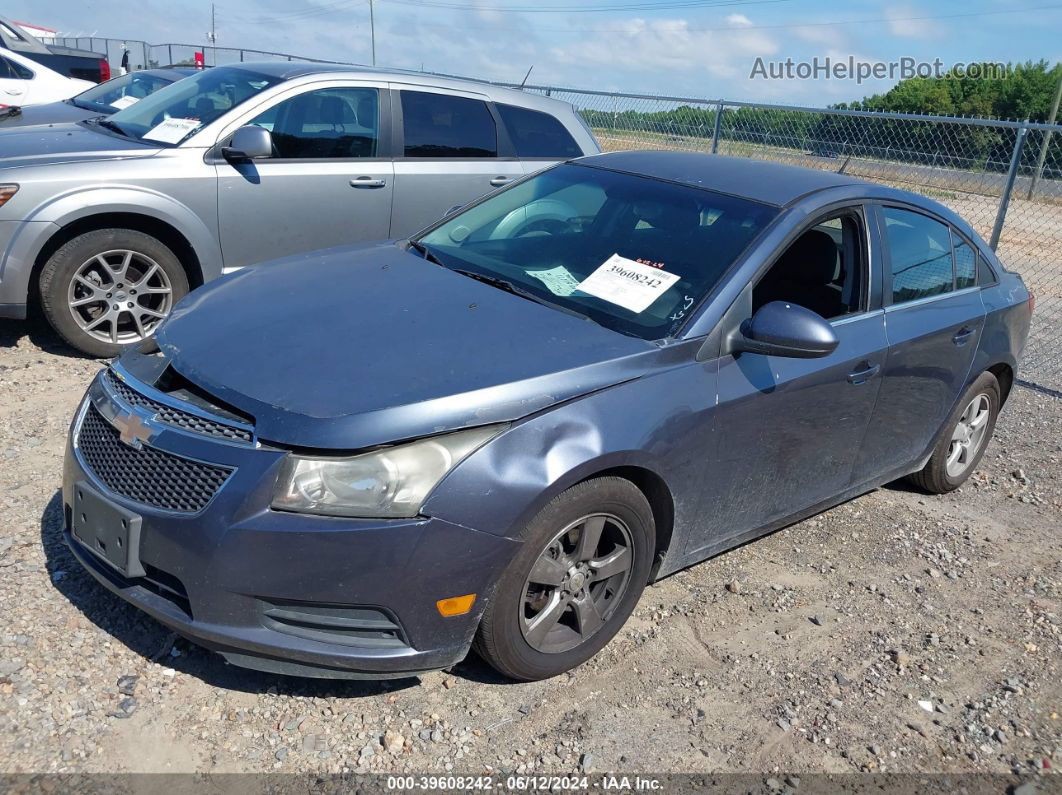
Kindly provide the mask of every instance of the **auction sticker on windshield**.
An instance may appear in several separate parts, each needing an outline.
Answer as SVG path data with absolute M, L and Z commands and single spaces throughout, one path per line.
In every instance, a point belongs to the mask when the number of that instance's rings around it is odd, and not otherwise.
M 140 100 L 137 97 L 127 95 L 118 98 L 108 104 L 112 107 L 120 109 L 124 109 L 131 106 Z
M 565 297 L 570 295 L 581 286 L 573 275 L 561 265 L 548 270 L 526 272 L 531 276 L 539 280 L 555 295 Z
M 143 139 L 159 141 L 165 143 L 178 143 L 190 133 L 200 127 L 202 123 L 199 119 L 179 118 L 169 118 L 154 127 L 143 135 Z
M 636 313 L 644 312 L 656 299 L 670 288 L 680 277 L 665 270 L 623 257 L 617 253 L 613 255 L 578 285 L 578 290 L 622 307 Z

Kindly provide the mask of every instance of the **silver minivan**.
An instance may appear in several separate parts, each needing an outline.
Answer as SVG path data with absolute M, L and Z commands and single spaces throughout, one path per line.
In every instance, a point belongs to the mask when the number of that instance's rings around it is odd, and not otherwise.
M 48 322 L 73 346 L 91 355 L 110 356 L 152 334 L 179 298 L 195 286 L 229 271 L 266 260 L 361 241 L 403 238 L 435 221 L 449 210 L 551 163 L 600 151 L 591 133 L 571 104 L 483 83 L 335 65 L 280 62 L 211 68 L 163 89 L 108 117 L 74 124 L 28 127 L 0 132 L 0 317 L 23 318 L 37 296 Z M 550 219 L 528 218 L 529 229 Z

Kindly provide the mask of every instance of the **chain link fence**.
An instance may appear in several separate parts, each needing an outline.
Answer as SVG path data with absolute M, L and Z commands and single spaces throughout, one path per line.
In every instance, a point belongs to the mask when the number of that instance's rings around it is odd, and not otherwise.
M 980 119 L 805 108 L 691 98 L 613 93 L 566 88 L 501 84 L 548 95 L 575 105 L 605 150 L 656 149 L 697 151 L 764 159 L 845 173 L 919 193 L 943 203 L 961 215 L 992 245 L 1008 268 L 1020 272 L 1037 299 L 1033 328 L 1023 362 L 1023 378 L 1047 389 L 1062 392 L 1062 125 Z M 128 47 L 132 68 L 194 63 L 194 52 L 203 51 L 207 66 L 258 60 L 319 60 L 264 51 L 91 38 L 57 39 L 60 44 L 106 52 L 114 65 L 120 62 L 123 46 Z

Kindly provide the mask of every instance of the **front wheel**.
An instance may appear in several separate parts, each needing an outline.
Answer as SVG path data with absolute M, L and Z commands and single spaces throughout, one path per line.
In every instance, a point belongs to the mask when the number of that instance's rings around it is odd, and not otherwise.
M 946 423 L 940 438 L 928 462 L 922 470 L 909 476 L 910 481 L 929 493 L 942 494 L 956 489 L 963 484 L 977 467 L 992 436 L 1001 403 L 1001 393 L 998 381 L 992 373 L 985 372 L 966 390 Z
M 480 625 L 475 644 L 476 651 L 499 672 L 515 680 L 530 681 L 551 677 L 582 664 L 606 645 L 626 622 L 647 582 L 655 541 L 653 513 L 644 495 L 632 482 L 616 477 L 604 477 L 580 483 L 555 497 L 521 532 L 522 548 L 500 579 Z
M 45 264 L 40 275 L 40 292 L 43 311 L 50 324 L 67 342 L 80 351 L 96 357 L 114 357 L 129 346 L 150 337 L 189 288 L 187 274 L 173 252 L 156 238 L 138 231 L 126 229 L 102 229 L 88 232 L 73 238 L 58 249 Z

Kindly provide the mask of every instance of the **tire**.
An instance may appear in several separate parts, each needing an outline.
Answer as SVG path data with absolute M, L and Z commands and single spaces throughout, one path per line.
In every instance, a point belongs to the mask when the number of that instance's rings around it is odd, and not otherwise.
M 497 671 L 514 680 L 531 681 L 552 677 L 578 666 L 600 651 L 625 623 L 645 588 L 655 548 L 655 527 L 652 510 L 644 495 L 632 482 L 616 477 L 603 477 L 577 484 L 554 498 L 517 536 L 523 545 L 498 582 L 480 624 L 474 644 L 477 653 Z M 590 558 L 597 568 L 586 562 L 579 545 L 585 540 L 588 546 L 596 533 L 585 528 L 601 523 L 601 528 Z M 560 615 L 547 634 L 540 633 L 548 616 Z M 544 577 L 556 585 L 529 582 L 530 578 Z M 622 548 L 626 547 L 632 559 L 625 560 Z M 560 584 L 560 571 L 566 571 Z
M 67 342 L 79 351 L 95 357 L 113 357 L 152 334 L 177 301 L 190 290 L 187 273 L 171 249 L 152 236 L 135 230 L 115 228 L 90 231 L 73 238 L 54 252 L 42 269 L 39 282 L 42 309 L 50 325 Z
M 977 467 L 992 436 L 1001 403 L 1001 390 L 997 380 L 993 374 L 984 371 L 964 393 L 945 423 L 930 459 L 922 470 L 908 476 L 910 482 L 929 493 L 942 494 L 956 489 L 964 483 Z M 960 423 L 970 429 L 967 421 L 980 415 L 975 413 L 968 414 L 976 401 L 980 401 L 977 411 L 984 411 L 983 432 L 978 424 L 976 439 L 968 442 L 964 454 L 953 446 L 953 442 L 962 448 L 963 443 L 955 438 L 956 434 L 965 435 L 959 428 Z M 954 465 L 949 469 L 949 457 L 958 453 L 961 469 Z

